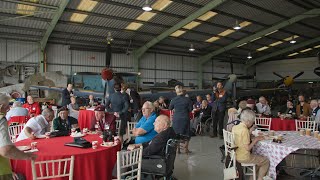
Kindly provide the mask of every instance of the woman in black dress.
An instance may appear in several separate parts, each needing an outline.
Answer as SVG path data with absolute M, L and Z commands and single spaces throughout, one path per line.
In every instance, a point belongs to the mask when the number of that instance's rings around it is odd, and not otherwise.
M 176 134 L 180 134 L 182 135 L 189 136 L 190 124 L 190 119 L 189 114 L 192 110 L 192 101 L 188 98 L 184 96 L 183 90 L 182 86 L 178 85 L 175 88 L 175 90 L 177 95 L 178 96 L 172 99 L 169 108 L 171 110 L 175 109 L 174 110 L 173 117 L 173 122 L 172 126 Z M 186 153 L 188 153 L 189 152 L 188 147 L 189 142 L 187 142 L 186 145 Z

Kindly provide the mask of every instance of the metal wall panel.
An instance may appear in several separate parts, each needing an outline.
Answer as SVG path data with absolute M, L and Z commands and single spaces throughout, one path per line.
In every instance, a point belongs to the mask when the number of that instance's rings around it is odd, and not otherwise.
M 319 63 L 316 57 L 312 57 L 310 58 L 304 58 L 290 59 L 274 61 L 267 62 L 259 64 L 256 67 L 256 77 L 257 81 L 262 81 L 279 80 L 278 76 L 273 75 L 273 72 L 276 72 L 284 76 L 290 75 L 293 76 L 297 74 L 302 71 L 304 71 L 303 75 L 296 79 L 297 81 L 302 80 L 317 80 L 320 78 L 313 73 L 315 67 L 319 67 Z
M 111 66 L 114 67 L 126 67 L 133 68 L 133 55 L 119 54 L 114 54 L 113 52 L 111 60 Z
M 65 75 L 69 75 L 73 74 L 71 72 L 71 66 L 69 65 L 50 65 L 46 66 L 48 67 L 47 69 L 49 72 L 54 71 L 60 71 L 63 72 L 61 73 Z
M 186 71 L 197 71 L 198 69 L 197 58 L 193 57 L 182 56 L 184 57 L 182 57 L 183 59 L 183 70 Z
M 141 60 L 140 61 L 140 67 L 143 69 L 154 69 L 155 67 L 155 60 L 156 56 L 155 53 L 145 53 L 147 54 L 143 55 Z
M 7 57 L 6 59 L 7 56 L 6 47 L 6 40 L 4 39 L 0 39 L 0 61 L 6 61 Z
M 25 62 L 37 63 L 39 59 L 39 45 L 36 43 L 32 42 L 18 41 L 8 40 L 7 43 L 7 61 L 10 62 L 16 62 L 27 63 Z
M 71 52 L 69 49 L 69 45 L 52 44 L 48 44 L 47 51 L 47 59 L 48 63 L 61 64 L 71 64 Z
M 157 69 L 178 70 L 176 71 L 182 70 L 182 56 L 169 55 L 163 54 L 158 54 L 157 52 L 156 57 L 156 65 Z
M 203 66 L 203 72 L 211 72 L 212 74 L 212 61 L 210 61 L 206 62 Z
M 106 54 L 101 52 L 82 51 L 77 50 L 71 50 L 72 52 L 72 64 L 84 65 L 89 66 L 105 66 L 105 60 Z

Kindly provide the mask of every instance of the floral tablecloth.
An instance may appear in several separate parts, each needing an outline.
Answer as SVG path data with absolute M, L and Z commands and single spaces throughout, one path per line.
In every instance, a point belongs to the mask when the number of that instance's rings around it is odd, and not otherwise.
M 299 132 L 294 131 L 277 131 L 276 134 L 277 135 L 283 134 L 283 139 L 281 144 L 272 142 L 272 140 L 264 140 L 259 142 L 254 146 L 253 150 L 253 154 L 261 155 L 266 157 L 269 159 L 270 163 L 269 174 L 268 174 L 271 178 L 276 179 L 276 166 L 287 156 L 291 153 L 296 151 L 300 149 L 320 149 L 320 141 L 312 136 L 301 136 L 300 137 Z

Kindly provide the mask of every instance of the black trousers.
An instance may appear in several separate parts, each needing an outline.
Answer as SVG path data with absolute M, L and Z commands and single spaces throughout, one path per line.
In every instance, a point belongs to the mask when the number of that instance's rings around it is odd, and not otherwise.
M 221 111 L 217 110 L 216 111 L 212 113 L 212 119 L 213 119 L 212 123 L 213 135 L 216 136 L 218 132 L 221 137 L 223 134 L 224 125 L 223 125 L 225 113 L 225 110 Z

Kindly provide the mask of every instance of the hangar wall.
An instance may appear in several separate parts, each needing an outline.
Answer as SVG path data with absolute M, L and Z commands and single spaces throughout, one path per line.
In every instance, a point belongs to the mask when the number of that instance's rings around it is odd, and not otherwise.
M 162 54 L 158 53 L 146 53 L 140 62 L 141 74 L 141 83 L 146 82 L 166 83 L 171 79 L 176 79 L 183 82 L 187 86 L 192 85 L 197 85 L 197 57 Z M 105 63 L 105 58 L 106 56 L 104 52 L 98 52 L 78 50 L 73 50 L 69 49 L 69 45 L 57 44 L 48 44 L 47 49 L 47 71 L 62 71 L 63 74 L 67 75 L 71 75 L 75 72 L 100 72 Z M 38 43 L 33 42 L 6 40 L 0 38 L 0 62 L 7 62 L 32 63 L 37 64 L 39 57 L 39 48 Z M 230 63 L 219 62 L 215 61 L 210 61 L 204 66 L 203 77 L 205 83 L 210 84 L 212 83 L 212 76 L 219 77 L 223 77 L 227 75 L 231 72 Z M 133 57 L 130 55 L 113 53 L 111 63 L 112 68 L 118 71 L 133 72 Z M 243 65 L 239 64 L 234 64 L 234 73 L 239 74 L 244 74 Z M 242 81 L 239 81 L 238 86 L 242 86 Z
M 313 73 L 314 69 L 315 68 L 320 66 L 319 62 L 317 58 L 318 57 L 311 57 L 309 58 L 285 59 L 285 60 L 272 61 L 258 64 L 256 66 L 256 79 L 261 82 L 266 81 L 274 80 L 279 78 L 272 73 L 276 72 L 284 76 L 290 75 L 293 76 L 297 74 L 302 71 L 304 71 L 303 75 L 296 79 L 296 81 L 318 81 L 319 79 L 320 78 Z

